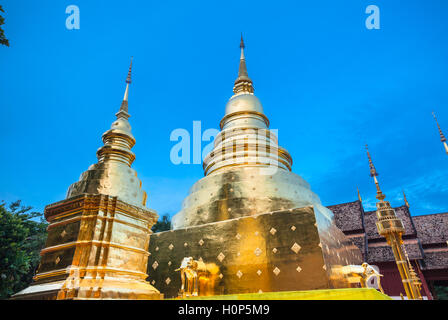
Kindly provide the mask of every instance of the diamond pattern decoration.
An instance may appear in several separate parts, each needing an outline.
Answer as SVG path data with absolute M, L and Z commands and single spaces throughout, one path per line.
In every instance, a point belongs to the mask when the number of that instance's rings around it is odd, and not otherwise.
M 154 285 L 155 284 L 155 280 L 152 280 L 151 284 Z
M 260 276 L 262 273 L 262 271 L 260 270 L 257 271 L 258 276 Z
M 171 244 L 168 246 L 169 250 L 171 250 L 175 247 L 173 246 L 175 245 Z
M 223 278 L 223 274 L 221 272 L 219 275 L 220 280 L 221 279 Z
M 172 264 L 172 262 L 170 260 L 168 263 L 168 266 L 171 266 Z
M 204 243 L 203 239 L 200 239 L 198 243 L 201 247 Z
M 156 270 L 158 266 L 159 265 L 157 261 L 155 261 L 152 265 L 153 269 Z
M 302 269 L 299 265 L 296 269 L 296 271 L 300 273 L 302 270 Z
M 65 228 L 61 233 L 60 235 L 62 239 L 63 238 L 66 236 L 67 232 L 66 233 Z
M 240 240 L 241 238 L 241 236 L 238 232 L 236 236 L 235 236 L 237 240 Z
M 296 228 L 293 224 L 293 227 L 292 225 L 290 229 L 293 231 L 297 230 L 296 229 Z
M 276 235 L 274 234 L 278 231 L 274 228 L 271 228 L 270 231 L 271 234 L 274 235 Z
M 56 265 L 61 261 L 60 257 L 58 256 L 55 260 Z
M 260 248 L 256 248 L 254 251 L 255 255 L 258 256 L 262 253 L 262 250 Z
M 172 280 L 168 277 L 165 281 L 165 282 L 168 286 L 169 284 L 171 281 Z
M 225 256 L 221 251 L 217 257 L 217 259 L 221 262 L 224 260 Z
M 239 269 L 236 274 L 238 277 L 239 278 L 240 278 L 244 275 L 243 274 Z
M 274 254 L 278 252 L 279 251 L 275 248 L 274 247 L 272 251 Z
M 301 248 L 301 246 L 296 243 L 295 242 L 291 248 L 291 250 L 297 254 L 300 250 Z
M 273 272 L 277 277 L 280 272 L 280 269 L 277 267 L 275 267 L 275 270 L 274 268 Z

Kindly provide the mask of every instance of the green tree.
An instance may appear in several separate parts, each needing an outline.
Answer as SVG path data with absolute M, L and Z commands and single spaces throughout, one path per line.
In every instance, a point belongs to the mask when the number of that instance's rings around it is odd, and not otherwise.
M 31 211 L 32 207 L 22 206 L 20 200 L 10 204 L 7 209 L 4 201 L 0 206 L 0 299 L 7 299 L 13 294 L 27 287 L 31 282 L 40 259 L 40 251 L 44 245 L 47 234 L 46 227 L 47 225 L 43 218 L 41 213 L 37 212 Z
M 1 26 L 4 24 L 4 17 L 0 15 L 0 44 L 7 46 L 9 46 L 9 41 L 5 36 L 4 31 Z M 4 14 L 4 11 L 1 5 L 0 6 L 0 12 L 3 12 Z
M 154 225 L 151 230 L 154 232 L 159 232 L 166 231 L 171 229 L 171 221 L 169 215 L 166 214 L 162 216 L 162 219 L 159 219 Z

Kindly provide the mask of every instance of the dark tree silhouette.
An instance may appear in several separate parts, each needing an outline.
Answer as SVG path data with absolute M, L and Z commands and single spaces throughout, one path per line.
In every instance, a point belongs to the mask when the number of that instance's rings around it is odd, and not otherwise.
M 162 218 L 158 220 L 156 224 L 155 223 L 151 230 L 154 232 L 159 232 L 166 231 L 171 229 L 171 221 L 169 215 L 166 214 L 162 216 Z
M 0 204 L 0 299 L 7 299 L 13 294 L 27 287 L 31 282 L 40 259 L 40 251 L 44 246 L 47 235 L 46 230 L 47 224 L 44 220 L 41 213 L 30 211 L 32 207 L 22 206 L 20 200 L 10 204 L 7 209 L 5 202 Z
M 4 31 L 1 26 L 4 24 L 4 17 L 0 15 L 0 44 L 7 46 L 9 46 L 9 41 L 5 36 Z M 1 5 L 0 6 L 0 12 L 3 12 L 4 14 L 4 11 Z

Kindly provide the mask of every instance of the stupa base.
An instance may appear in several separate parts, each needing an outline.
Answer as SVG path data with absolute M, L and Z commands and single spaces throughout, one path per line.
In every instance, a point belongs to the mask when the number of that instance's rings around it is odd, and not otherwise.
M 197 261 L 202 261 L 202 270 L 198 270 L 198 295 L 203 296 L 217 296 L 231 294 L 345 288 L 357 287 L 356 281 L 340 273 L 341 267 L 347 265 L 359 265 L 363 262 L 360 250 L 335 226 L 332 214 L 329 210 L 319 205 L 311 206 L 266 213 L 153 234 L 150 239 L 148 273 L 152 284 L 167 298 L 178 297 L 181 286 L 181 275 L 178 269 L 184 257 L 191 257 Z

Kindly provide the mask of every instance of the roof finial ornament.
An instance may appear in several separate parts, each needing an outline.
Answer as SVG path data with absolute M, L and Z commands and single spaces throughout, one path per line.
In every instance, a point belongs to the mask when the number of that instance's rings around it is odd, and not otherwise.
M 131 116 L 129 115 L 128 110 L 128 103 L 129 85 L 130 85 L 132 81 L 131 77 L 132 69 L 132 65 L 133 57 L 131 57 L 131 59 L 128 73 L 125 83 L 126 81 L 126 87 L 122 103 L 121 104 L 119 112 L 117 114 L 116 113 L 117 119 L 121 117 L 127 119 Z
M 382 192 L 380 188 L 379 183 L 377 179 L 378 174 L 372 160 L 369 151 L 367 143 L 365 146 L 366 148 L 367 154 L 369 161 L 370 172 L 370 176 L 374 178 L 374 180 L 376 187 L 377 191 L 377 195 L 376 198 L 381 201 L 385 200 L 385 196 Z
M 238 74 L 238 78 L 236 79 L 233 91 L 235 95 L 241 93 L 253 93 L 254 91 L 252 80 L 249 78 L 246 65 L 244 52 L 245 46 L 243 38 L 243 35 L 241 34 L 240 48 L 241 50 L 240 62 Z
M 358 186 L 357 189 L 358 199 L 361 203 L 362 205 L 362 200 Z
M 435 114 L 433 111 L 432 114 L 436 122 L 439 132 L 441 140 L 445 148 L 446 153 L 448 154 L 448 147 L 447 140 L 442 131 Z
M 404 190 L 402 190 L 403 194 L 403 198 L 406 206 L 409 208 L 410 206 L 407 200 L 407 198 Z

